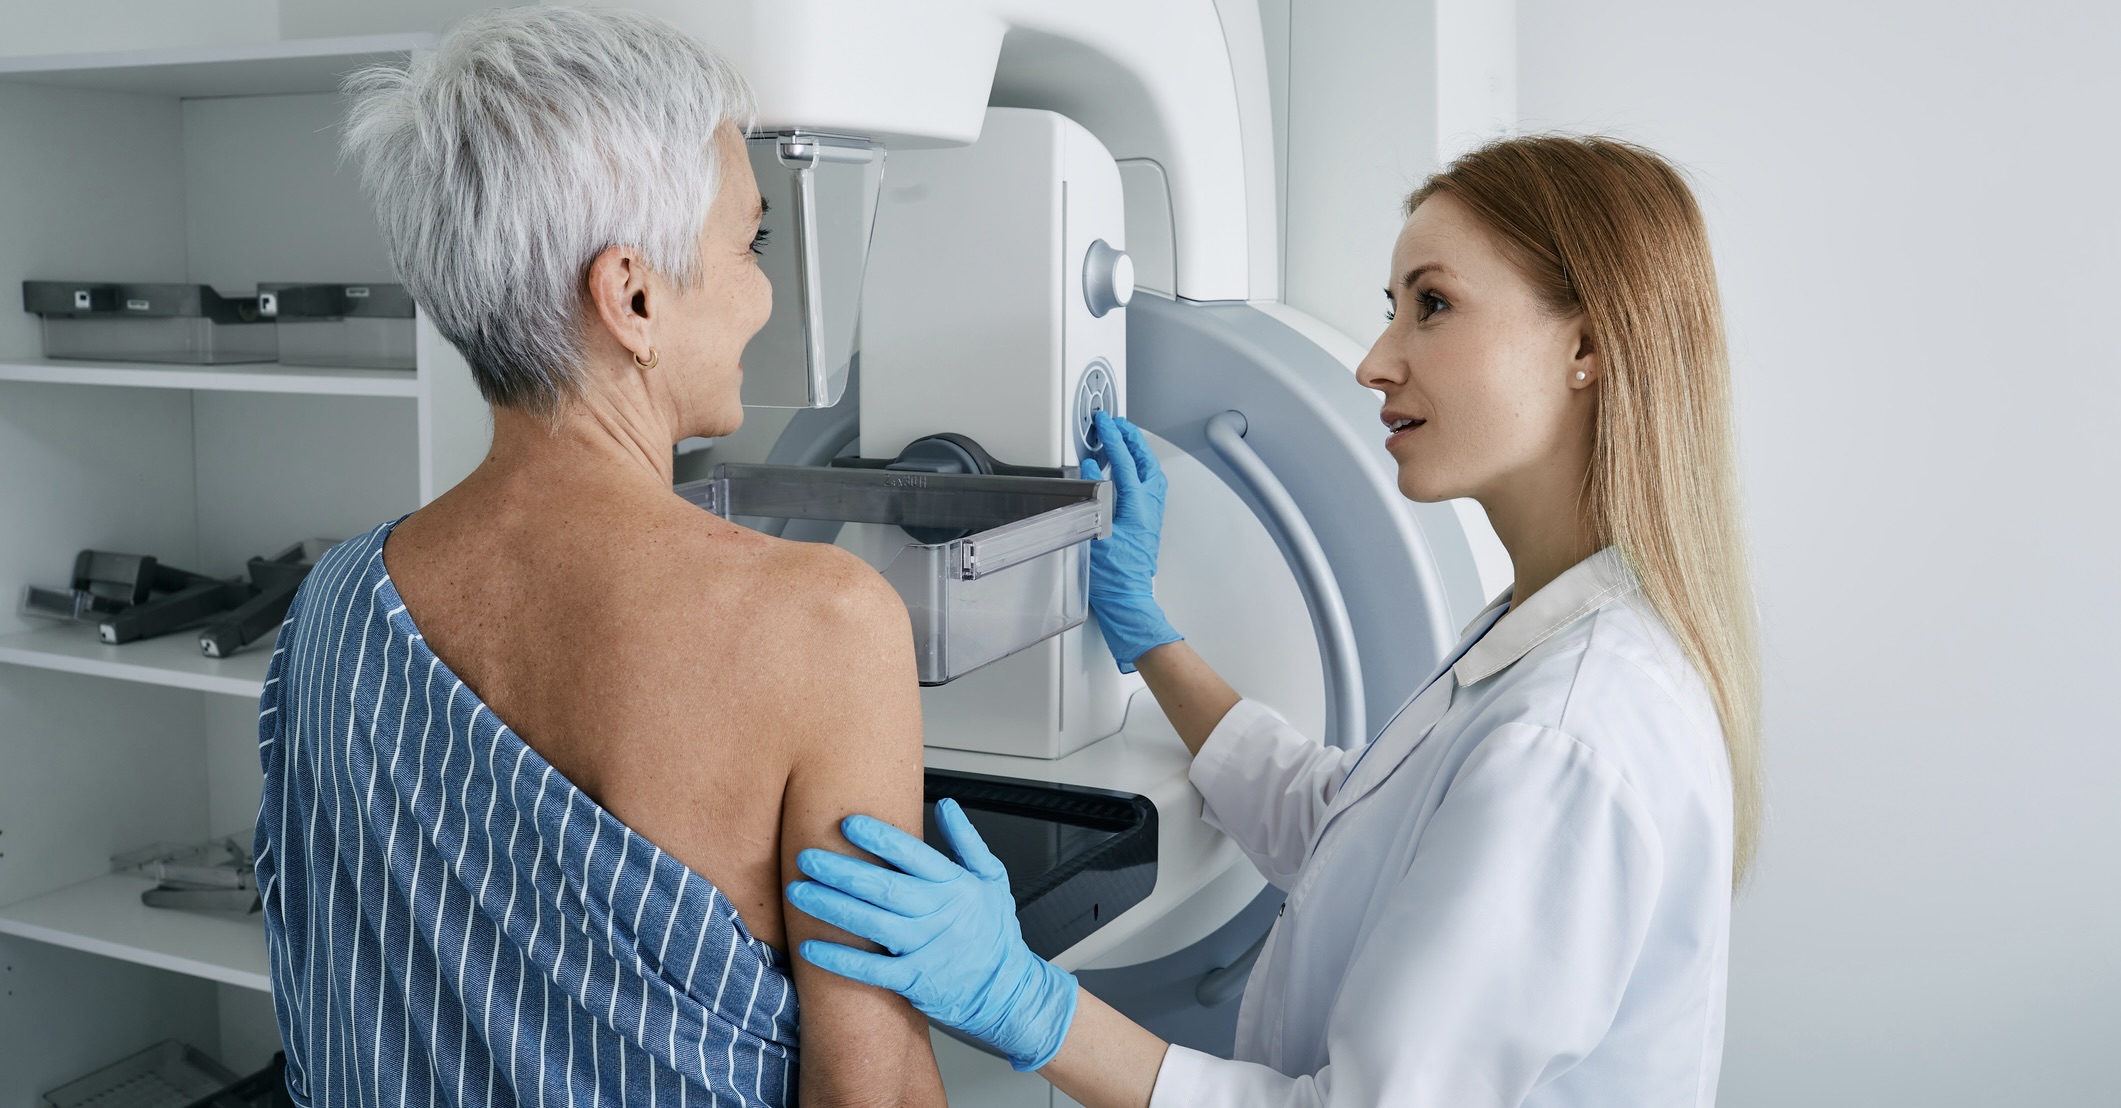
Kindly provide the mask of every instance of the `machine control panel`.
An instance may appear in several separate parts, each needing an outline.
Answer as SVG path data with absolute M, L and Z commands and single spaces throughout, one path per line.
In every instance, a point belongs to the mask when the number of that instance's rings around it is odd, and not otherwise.
M 1073 425 L 1079 457 L 1088 457 L 1098 449 L 1099 442 L 1094 423 L 1094 415 L 1100 411 L 1120 416 L 1116 385 L 1110 364 L 1102 357 L 1090 362 L 1079 380 L 1074 406 Z

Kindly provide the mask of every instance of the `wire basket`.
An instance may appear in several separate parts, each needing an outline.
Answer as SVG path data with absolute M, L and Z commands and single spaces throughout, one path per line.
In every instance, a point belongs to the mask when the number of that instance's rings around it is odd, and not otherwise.
M 43 1108 L 184 1108 L 219 1092 L 237 1080 L 237 1075 L 197 1050 L 181 1042 L 169 1040 L 46 1093 L 39 1099 Z

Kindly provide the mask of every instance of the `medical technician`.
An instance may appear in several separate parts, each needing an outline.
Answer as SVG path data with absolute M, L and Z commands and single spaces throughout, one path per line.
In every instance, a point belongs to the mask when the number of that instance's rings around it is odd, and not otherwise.
M 1163 618 L 1151 590 L 1166 481 L 1141 433 L 1121 420 L 1101 422 L 1103 465 L 1119 496 L 1114 534 L 1093 548 L 1092 604 L 1116 660 L 1139 670 L 1189 748 L 1207 820 L 1233 837 L 1288 898 L 1244 992 L 1232 1061 L 1165 1044 L 1077 987 L 1073 977 L 1030 953 L 1019 936 L 1006 874 L 950 800 L 936 814 L 958 862 L 866 815 L 844 820 L 845 837 L 895 869 L 812 849 L 788 898 L 800 910 L 881 944 L 882 954 L 811 940 L 800 951 L 814 965 L 902 993 L 931 1018 L 989 1044 L 1086 1105 L 1707 1106 L 1714 1102 L 1723 1044 L 1729 901 L 1752 851 L 1758 809 L 1756 650 L 1733 470 L 1727 361 L 1704 221 L 1682 178 L 1652 152 L 1596 137 L 1504 140 L 1463 157 L 1414 192 L 1390 259 L 1387 328 L 1357 372 L 1376 391 L 1401 492 L 1418 502 L 1470 496 L 1482 503 L 1514 564 L 1515 586 L 1475 619 L 1451 658 L 1363 751 L 1328 749 L 1228 687 Z

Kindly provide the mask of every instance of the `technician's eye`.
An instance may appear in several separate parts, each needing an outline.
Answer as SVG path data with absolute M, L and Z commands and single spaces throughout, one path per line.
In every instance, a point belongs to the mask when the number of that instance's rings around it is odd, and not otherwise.
M 753 255 L 763 255 L 769 243 L 770 229 L 761 228 L 754 235 L 749 248 Z
M 1396 305 L 1392 298 L 1391 294 L 1388 290 L 1385 294 L 1387 301 L 1387 307 L 1384 312 L 1384 318 L 1387 323 L 1393 322 L 1396 318 Z
M 1430 318 L 1439 311 L 1447 309 L 1449 305 L 1448 301 L 1438 294 L 1433 292 L 1425 292 L 1418 295 L 1419 319 L 1425 321 Z

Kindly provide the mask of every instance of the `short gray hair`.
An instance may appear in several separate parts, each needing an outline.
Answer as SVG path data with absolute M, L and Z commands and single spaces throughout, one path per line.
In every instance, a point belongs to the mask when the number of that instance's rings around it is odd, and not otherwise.
M 743 76 L 706 46 L 661 20 L 627 10 L 532 6 L 493 10 L 464 20 L 433 52 L 405 66 L 372 66 L 349 76 L 344 89 L 353 98 L 344 139 L 344 156 L 358 164 L 399 276 L 442 334 L 463 353 L 487 402 L 551 415 L 578 390 L 585 317 L 582 303 L 587 266 L 608 246 L 639 248 L 648 263 L 684 288 L 698 275 L 700 233 L 721 181 L 714 134 L 725 120 L 748 130 L 755 108 Z

